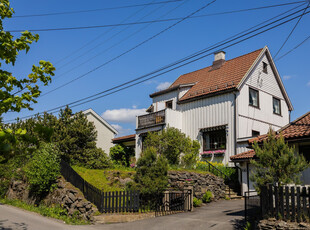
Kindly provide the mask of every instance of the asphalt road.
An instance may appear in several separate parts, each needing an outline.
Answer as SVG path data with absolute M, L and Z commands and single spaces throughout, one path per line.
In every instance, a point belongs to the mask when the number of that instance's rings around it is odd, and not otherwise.
M 103 224 L 83 226 L 72 226 L 64 224 L 60 221 L 49 218 L 43 217 L 37 214 L 6 205 L 0 205 L 0 230 L 44 230 L 69 229 L 67 230 L 76 229 L 85 229 L 124 230 L 145 230 L 143 229 L 152 230 L 196 230 L 204 229 L 221 230 L 240 229 L 240 223 L 242 223 L 243 218 L 244 200 L 234 200 L 230 201 L 222 200 L 223 201 L 214 202 L 189 213 L 183 213 L 172 215 L 148 219 L 129 223 L 111 224 Z

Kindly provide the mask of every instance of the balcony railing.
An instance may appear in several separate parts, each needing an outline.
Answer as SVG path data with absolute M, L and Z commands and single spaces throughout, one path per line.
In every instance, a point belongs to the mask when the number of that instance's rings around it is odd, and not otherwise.
M 143 128 L 151 126 L 158 124 L 162 124 L 165 123 L 165 110 L 161 110 L 161 111 L 156 112 L 145 115 L 139 116 L 138 119 L 138 128 Z

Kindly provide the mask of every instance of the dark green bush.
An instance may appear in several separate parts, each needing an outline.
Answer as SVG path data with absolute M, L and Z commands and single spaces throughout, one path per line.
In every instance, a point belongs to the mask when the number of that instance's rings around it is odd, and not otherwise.
M 39 149 L 35 151 L 32 158 L 25 167 L 25 174 L 30 185 L 30 189 L 34 194 L 38 195 L 42 195 L 52 190 L 55 184 L 57 178 L 60 174 L 60 154 L 58 150 L 54 145 L 50 144 L 42 144 Z
M 135 156 L 135 154 L 134 149 L 120 144 L 119 144 L 110 148 L 110 157 L 114 164 L 117 164 L 122 165 L 128 167 L 130 166 L 130 162 L 131 158 Z
M 87 156 L 87 157 L 83 163 L 81 165 L 91 169 L 102 169 L 111 167 L 111 160 L 103 150 L 99 148 L 94 148 L 96 149 L 89 149 L 85 150 L 85 156 Z

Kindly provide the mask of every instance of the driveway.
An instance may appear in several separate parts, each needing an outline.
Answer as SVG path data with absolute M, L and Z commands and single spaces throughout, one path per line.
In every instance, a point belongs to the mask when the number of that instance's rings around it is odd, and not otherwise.
M 42 230 L 69 229 L 67 230 L 76 229 L 89 229 L 120 230 L 129 230 L 133 229 L 138 230 L 142 230 L 146 229 L 151 230 L 167 230 L 191 230 L 208 229 L 221 230 L 240 229 L 239 226 L 243 219 L 244 200 L 230 200 L 232 201 L 221 200 L 196 209 L 192 212 L 188 213 L 183 213 L 172 215 L 148 219 L 129 223 L 111 224 L 102 224 L 86 226 L 74 226 L 66 225 L 59 221 L 52 219 L 43 217 L 39 215 L 13 207 L 4 205 L 0 205 L 0 230 L 17 230 L 21 229 L 23 230 L 38 229 Z

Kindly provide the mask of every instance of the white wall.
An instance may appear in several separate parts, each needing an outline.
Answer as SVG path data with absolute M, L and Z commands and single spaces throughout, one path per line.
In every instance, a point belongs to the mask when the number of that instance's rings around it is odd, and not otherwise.
M 105 151 L 105 153 L 109 154 L 110 150 L 110 148 L 114 146 L 113 142 L 112 144 L 112 140 L 115 136 L 115 133 L 111 131 L 108 127 L 101 122 L 95 117 L 90 113 L 87 113 L 86 116 L 89 121 L 94 123 L 95 126 L 97 131 L 97 136 L 96 145 L 99 149 L 100 148 Z
M 183 133 L 182 124 L 183 126 L 182 119 L 182 112 L 170 109 L 166 109 L 166 124 L 167 126 L 176 128 L 182 131 Z
M 178 91 L 176 90 L 174 90 L 174 91 L 154 97 L 153 100 L 154 112 L 156 112 L 165 109 L 165 102 L 168 101 L 172 100 L 173 101 L 172 105 L 172 109 L 176 110 L 176 104 L 178 95 Z
M 229 162 L 229 157 L 234 155 L 234 105 L 234 95 L 231 93 L 198 100 L 183 104 L 180 104 L 180 108 L 183 113 L 183 118 L 182 131 L 192 139 L 195 140 L 199 140 L 201 145 L 201 153 L 202 151 L 202 137 L 199 131 L 202 128 L 204 128 L 222 125 L 227 125 L 228 127 L 226 149 L 226 153 L 224 157 L 223 162 L 225 164 Z
M 263 55 L 256 65 L 243 85 L 237 98 L 238 110 L 238 132 L 237 137 L 240 138 L 250 137 L 252 134 L 252 130 L 258 131 L 262 134 L 266 134 L 268 131 L 270 126 L 275 130 L 277 130 L 289 123 L 289 113 L 288 106 L 280 89 L 279 85 L 271 68 L 268 60 L 266 56 L 267 55 Z M 249 86 L 259 91 L 259 108 L 249 106 Z M 281 103 L 281 116 L 273 114 L 273 97 L 280 99 Z M 268 63 L 268 74 L 261 71 L 263 66 L 262 62 Z

